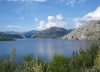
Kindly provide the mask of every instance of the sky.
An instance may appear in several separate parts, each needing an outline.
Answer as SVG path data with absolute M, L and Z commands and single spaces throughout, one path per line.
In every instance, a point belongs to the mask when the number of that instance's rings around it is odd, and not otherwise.
M 83 24 L 84 20 L 91 19 L 100 19 L 100 0 L 0 0 L 0 31 L 14 31 L 23 32 L 33 30 L 43 30 L 47 28 L 54 27 L 52 26 L 67 28 L 65 29 L 70 29 L 77 28 Z

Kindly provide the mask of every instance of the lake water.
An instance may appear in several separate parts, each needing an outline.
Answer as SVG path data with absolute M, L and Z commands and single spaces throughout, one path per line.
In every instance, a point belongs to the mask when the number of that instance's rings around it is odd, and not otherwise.
M 41 57 L 41 58 L 46 60 L 47 59 L 51 59 L 55 54 L 57 55 L 61 55 L 68 56 L 68 57 L 72 56 L 73 51 L 78 51 L 81 49 L 79 48 L 85 49 L 90 47 L 91 44 L 92 46 L 92 44 L 97 42 L 98 41 L 93 41 L 87 40 L 89 41 L 83 40 L 84 41 L 76 40 L 68 40 L 52 39 L 41 39 L 38 38 L 34 39 L 19 39 L 15 41 L 0 41 L 0 56 L 5 56 L 10 54 L 10 52 L 11 48 L 15 48 L 16 50 L 16 57 L 19 57 L 29 55 L 33 55 L 34 57 L 36 56 Z M 98 43 L 100 43 L 99 41 Z

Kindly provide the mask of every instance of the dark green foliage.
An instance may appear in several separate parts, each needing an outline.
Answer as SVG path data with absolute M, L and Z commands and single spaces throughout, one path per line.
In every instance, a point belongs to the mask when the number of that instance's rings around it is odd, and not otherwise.
M 7 34 L 3 32 L 0 32 L 0 41 L 7 41 L 17 39 L 22 39 L 24 37 L 22 35 L 16 34 Z
M 91 49 L 87 51 L 87 54 L 90 58 L 90 66 L 93 66 L 94 64 L 94 59 L 96 59 L 97 52 L 99 51 L 99 46 L 98 46 L 95 44 L 94 43 L 91 47 Z
M 53 60 L 49 63 L 47 68 L 47 72 L 69 72 L 70 70 L 69 66 L 70 68 L 70 63 L 69 59 L 63 56 L 54 56 Z
M 2 72 L 6 72 L 5 67 L 5 61 L 4 63 L 2 59 L 0 59 L 0 71 Z
M 25 56 L 24 59 L 25 62 L 31 62 L 33 60 L 33 56 L 31 55 L 27 55 L 29 56 Z
M 76 52 L 76 56 L 74 52 L 74 57 L 72 59 L 72 69 L 78 70 L 75 72 L 80 72 L 81 70 L 90 69 L 94 66 L 95 66 L 94 63 L 94 61 L 96 57 L 97 53 L 99 49 L 99 48 L 100 47 L 95 44 L 94 44 L 89 48 L 91 49 L 88 49 L 85 51 L 81 49 L 78 55 L 77 54 Z
M 98 70 L 100 70 L 100 48 L 99 50 L 95 60 L 95 65 Z
M 100 21 L 98 21 L 97 24 L 100 24 Z
M 14 63 L 11 62 L 13 61 L 9 61 L 6 59 L 0 59 L 0 72 L 13 72 L 15 70 L 16 66 L 16 64 Z
M 39 31 L 31 30 L 33 31 L 29 31 L 22 34 L 27 38 L 30 38 L 34 35 L 38 33 L 39 33 Z
M 18 39 L 22 39 L 25 38 L 21 35 L 17 34 L 6 34 L 5 36 L 9 38 Z
M 7 38 L 0 38 L 0 41 L 13 41 L 15 39 Z
M 19 63 L 14 71 L 15 72 L 33 72 L 33 62 L 32 61 L 30 62 L 24 62 L 20 64 Z
M 85 50 L 85 51 L 81 49 L 80 50 L 79 55 L 77 52 L 73 52 L 73 57 L 71 58 L 67 58 L 63 56 L 55 56 L 52 61 L 48 64 L 47 72 L 80 72 L 84 71 L 88 69 L 89 69 L 93 70 L 91 69 L 95 66 L 94 61 L 96 57 L 97 53 L 99 49 L 99 46 L 95 44 L 93 44 L 90 48 L 90 49 Z

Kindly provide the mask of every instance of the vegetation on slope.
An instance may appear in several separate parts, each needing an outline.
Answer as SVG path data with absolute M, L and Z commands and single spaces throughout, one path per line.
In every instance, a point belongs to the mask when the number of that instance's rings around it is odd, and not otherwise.
M 16 34 L 9 34 L 2 32 L 0 32 L 0 40 L 5 40 L 3 41 L 10 40 L 16 39 L 20 39 L 25 38 L 23 36 Z
M 64 36 L 64 35 L 69 33 L 73 30 L 71 29 L 67 30 L 63 28 L 57 27 L 53 27 L 46 29 L 42 31 L 41 31 L 38 33 L 34 35 L 34 33 L 32 37 L 35 38 L 58 38 Z
M 13 41 L 15 39 L 9 38 L 0 38 L 0 41 Z

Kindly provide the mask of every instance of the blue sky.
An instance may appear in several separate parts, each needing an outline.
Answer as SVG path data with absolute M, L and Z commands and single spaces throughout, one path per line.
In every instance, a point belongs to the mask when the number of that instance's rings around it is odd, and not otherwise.
M 100 16 L 100 0 L 0 0 L 0 31 L 19 31 L 24 32 L 22 31 L 37 30 L 42 30 L 53 26 L 64 27 L 69 29 L 70 28 L 74 28 L 76 25 L 75 20 L 80 18 L 80 19 L 84 17 L 88 17 L 88 16 L 92 17 L 92 14 L 94 18 L 99 17 L 100 17 L 99 14 Z

